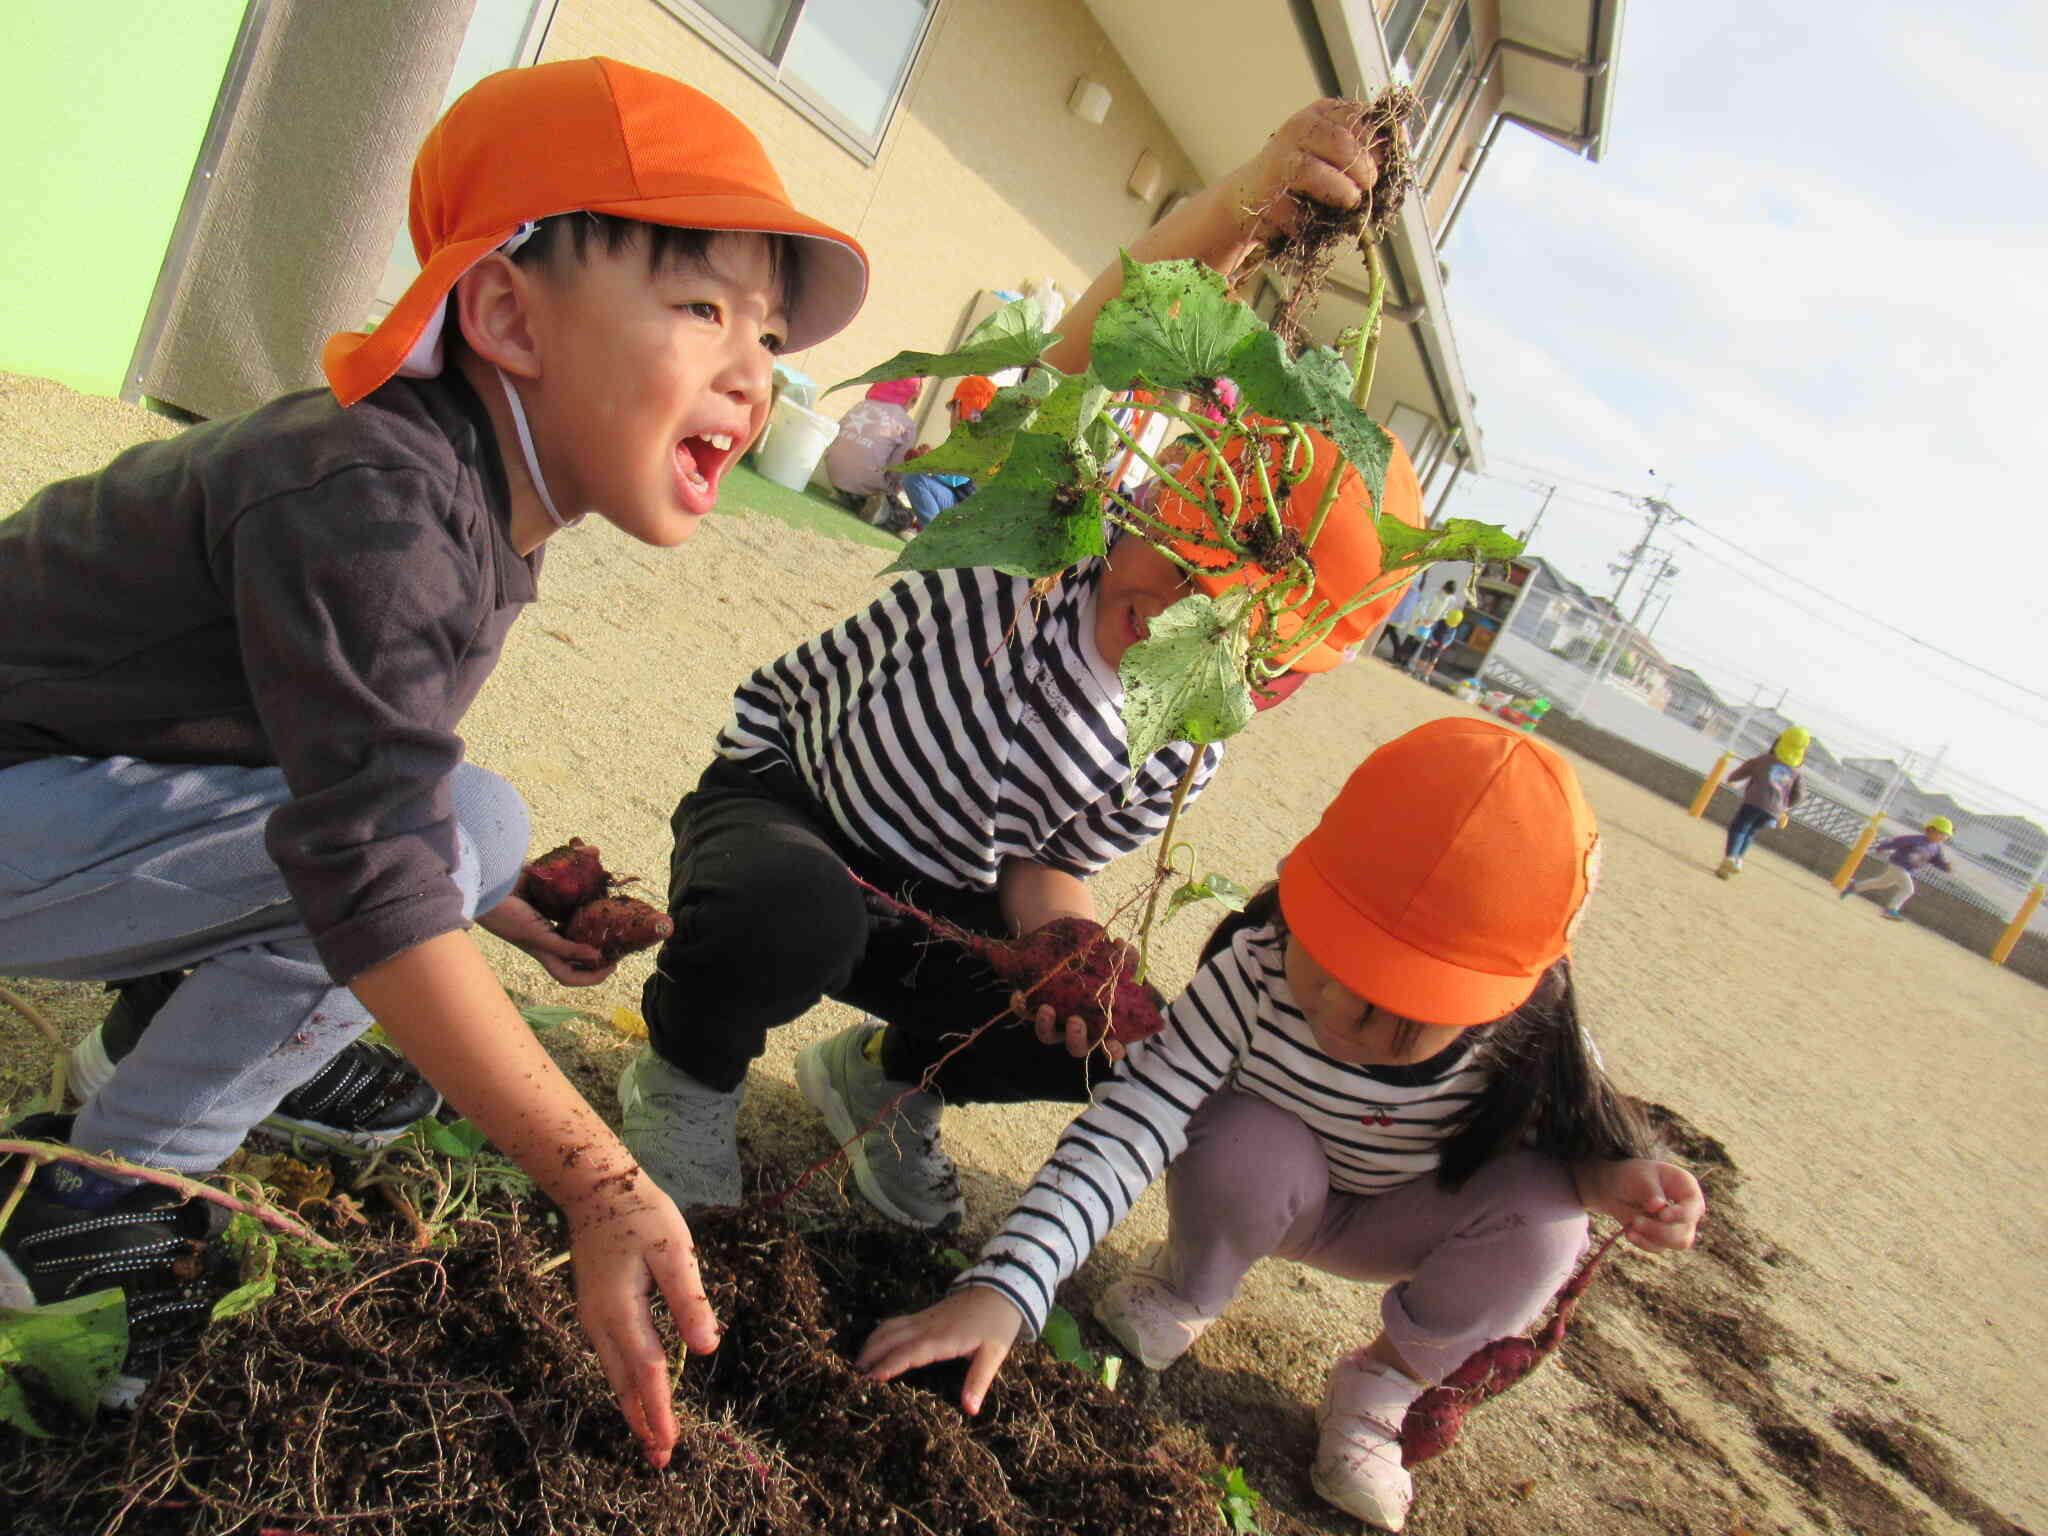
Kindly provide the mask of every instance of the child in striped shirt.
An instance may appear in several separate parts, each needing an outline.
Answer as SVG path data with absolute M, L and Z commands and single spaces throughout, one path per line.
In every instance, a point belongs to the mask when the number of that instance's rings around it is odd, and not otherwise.
M 982 568 L 906 574 L 866 609 L 754 673 L 738 691 L 714 761 L 674 813 L 669 909 L 676 925 L 642 993 L 651 1046 L 626 1068 L 619 1085 L 625 1143 L 678 1204 L 737 1203 L 742 1193 L 735 1127 L 747 1072 L 768 1034 L 831 996 L 871 1017 L 798 1056 L 798 1085 L 848 1151 L 857 1188 L 882 1215 L 922 1229 L 956 1226 L 964 1210 L 956 1173 L 938 1138 L 943 1103 L 1086 1098 L 1095 1043 L 1074 1020 L 1050 1047 L 1027 1022 L 1006 1019 L 1011 989 L 984 964 L 871 898 L 849 874 L 981 935 L 1025 934 L 1063 917 L 1096 918 L 1087 877 L 1159 835 L 1195 749 L 1181 742 L 1131 762 L 1122 715 L 1121 657 L 1188 588 L 1184 571 L 1142 539 L 1126 537 L 1037 596 L 1030 580 Z M 1133 244 L 1134 260 L 1193 257 L 1225 272 L 1314 203 L 1351 207 L 1376 175 L 1370 154 L 1344 125 L 1341 104 L 1325 101 L 1294 115 L 1239 172 L 1192 199 Z M 1095 313 L 1122 288 L 1121 263 L 1110 266 L 1065 318 L 1065 339 L 1046 358 L 1069 372 L 1085 366 Z M 1317 548 L 1372 537 L 1369 509 L 1341 501 Z M 1222 755 L 1210 747 L 1189 792 L 1197 796 Z M 956 1053 L 960 1036 L 993 1019 L 1005 1020 Z
M 974 1413 L 1014 1341 L 1041 1328 L 1057 1289 L 1168 1165 L 1169 1236 L 1099 1298 L 1095 1314 L 1146 1367 L 1163 1370 L 1220 1316 L 1257 1259 L 1278 1254 L 1350 1279 L 1387 1283 L 1376 1336 L 1336 1362 L 1322 1406 L 1313 1484 L 1324 1498 L 1359 1517 L 1399 1531 L 1413 1493 L 1397 1439 L 1408 1404 L 1492 1339 L 1523 1330 L 1570 1274 L 1586 1241 L 1588 1212 L 1612 1216 L 1642 1248 L 1689 1248 L 1705 1208 L 1699 1184 L 1682 1168 L 1647 1158 L 1643 1123 L 1609 1085 L 1577 1013 L 1567 949 L 1597 868 L 1597 831 L 1569 764 L 1549 748 L 1491 721 L 1444 718 L 1407 733 L 1370 756 L 1283 865 L 1279 882 L 1218 928 L 1194 982 L 1168 1011 L 1166 1031 L 1137 1045 L 1068 1131 L 1003 1228 L 942 1302 L 876 1328 L 858 1362 L 881 1380 L 938 1360 L 971 1355 L 962 1404 Z

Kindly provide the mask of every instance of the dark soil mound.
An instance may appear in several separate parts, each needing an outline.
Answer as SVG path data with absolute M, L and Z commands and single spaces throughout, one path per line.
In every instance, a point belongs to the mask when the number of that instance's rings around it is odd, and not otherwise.
M 208 1333 L 198 1354 L 157 1384 L 124 1430 L 116 1419 L 76 1446 L 0 1437 L 0 1492 L 18 1536 L 88 1532 L 461 1532 L 950 1533 L 1190 1533 L 1217 1529 L 1215 1493 L 1200 1478 L 1206 1451 L 1035 1347 L 1020 1349 L 975 1421 L 957 1408 L 958 1368 L 882 1385 L 855 1372 L 851 1355 L 879 1317 L 929 1302 L 949 1276 L 930 1244 L 873 1227 L 843 1226 L 799 1236 L 777 1217 L 716 1215 L 696 1224 L 711 1294 L 726 1332 L 717 1354 L 688 1362 L 677 1397 L 683 1437 L 667 1472 L 646 1468 L 576 1327 L 566 1267 L 535 1273 L 558 1243 L 550 1217 L 531 1209 L 508 1219 L 464 1223 L 455 1246 L 423 1252 L 393 1243 L 363 1246 L 344 1274 L 288 1273 L 270 1304 Z

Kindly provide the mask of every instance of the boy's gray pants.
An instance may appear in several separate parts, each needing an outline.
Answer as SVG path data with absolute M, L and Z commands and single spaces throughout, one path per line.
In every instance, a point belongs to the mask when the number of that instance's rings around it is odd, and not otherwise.
M 130 758 L 55 757 L 0 769 L 0 974 L 75 980 L 117 980 L 186 967 L 192 970 L 74 1125 L 74 1145 L 186 1173 L 211 1171 L 293 1090 L 310 1079 L 371 1022 L 353 994 L 332 982 L 263 843 L 268 814 L 291 797 L 279 768 L 157 765 Z M 450 779 L 459 861 L 452 874 L 470 918 L 502 902 L 518 878 L 531 830 L 525 804 L 506 781 L 464 762 Z

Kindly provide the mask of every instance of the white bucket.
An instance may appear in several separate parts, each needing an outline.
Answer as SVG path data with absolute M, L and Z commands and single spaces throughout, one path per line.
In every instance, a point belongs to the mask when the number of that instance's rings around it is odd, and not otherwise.
M 809 482 L 827 448 L 836 438 L 839 423 L 833 418 L 785 397 L 779 400 L 771 413 L 769 431 L 756 456 L 756 467 L 763 476 L 791 490 L 802 491 Z

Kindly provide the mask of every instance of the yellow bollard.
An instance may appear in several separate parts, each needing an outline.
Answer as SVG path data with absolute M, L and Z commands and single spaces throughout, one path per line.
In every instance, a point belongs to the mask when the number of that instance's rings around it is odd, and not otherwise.
M 1726 772 L 1735 760 L 1734 753 L 1723 752 L 1704 780 L 1689 810 L 1689 815 L 1695 818 L 1702 817 L 1716 790 L 1720 786 Z
M 1884 813 L 1880 811 L 1873 814 L 1842 864 L 1829 882 L 1838 891 L 1845 889 L 1853 878 L 1856 870 L 1873 842 L 1884 819 Z
M 2004 965 L 2017 942 L 2042 901 L 2044 893 L 2044 885 L 2036 883 L 2026 897 L 2014 918 L 1990 953 L 1990 960 L 1997 965 Z

